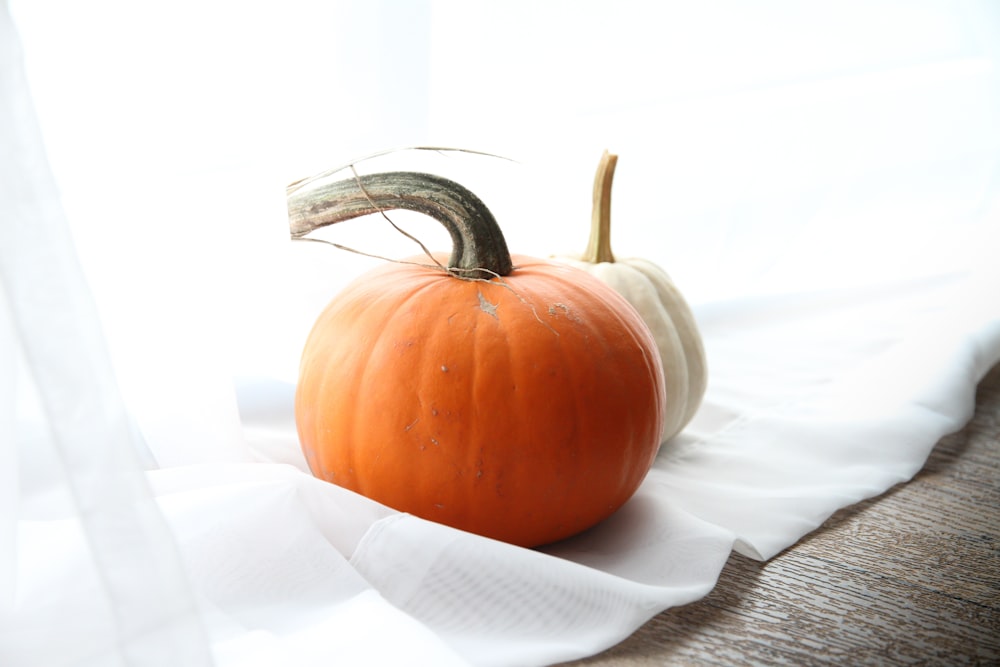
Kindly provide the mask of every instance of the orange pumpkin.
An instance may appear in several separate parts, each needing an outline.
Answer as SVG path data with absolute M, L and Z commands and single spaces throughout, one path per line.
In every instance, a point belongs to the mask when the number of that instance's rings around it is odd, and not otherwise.
M 550 261 L 509 255 L 498 225 L 481 201 L 459 184 L 423 173 L 375 174 L 289 195 L 293 237 L 303 237 L 318 226 L 391 208 L 418 210 L 437 218 L 448 228 L 456 245 L 449 260 L 437 256 L 438 267 L 426 257 L 384 265 L 358 278 L 337 295 L 316 322 L 304 346 L 294 411 L 301 445 L 313 474 L 401 511 L 524 547 L 545 544 L 577 533 L 608 517 L 632 496 L 652 464 L 658 448 L 665 405 L 664 380 L 655 341 L 636 311 L 606 284 L 577 269 Z

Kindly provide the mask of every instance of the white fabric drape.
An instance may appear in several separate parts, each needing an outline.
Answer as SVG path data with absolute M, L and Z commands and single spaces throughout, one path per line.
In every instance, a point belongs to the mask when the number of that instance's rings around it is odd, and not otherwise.
M 0 147 L 0 212 L 0 328 L 3 332 L 4 410 L 1 425 L 4 470 L 3 537 L 0 549 L 5 584 L 0 602 L 0 658 L 6 664 L 65 664 L 69 660 L 83 664 L 210 664 L 207 636 L 198 617 L 193 596 L 170 533 L 149 490 L 140 463 L 151 458 L 120 400 L 95 309 L 84 283 L 45 156 L 23 72 L 19 44 L 4 2 L 0 19 Z
M 0 42 L 0 665 L 546 664 L 594 653 L 622 639 L 657 612 L 707 595 L 733 549 L 764 560 L 791 546 L 835 511 L 911 478 L 939 438 L 969 420 L 977 381 L 1000 357 L 1000 183 L 999 16 L 994 2 L 849 2 L 805 12 L 796 3 L 668 3 L 653 13 L 647 3 L 525 2 L 180 2 L 167 5 L 39 0 L 9 3 Z M 283 185 L 296 178 L 392 145 L 458 145 L 515 158 L 517 163 L 458 153 L 403 152 L 359 164 L 361 170 L 404 167 L 441 172 L 471 186 L 495 212 L 514 251 L 545 256 L 583 249 L 593 168 L 604 147 L 620 154 L 614 202 L 615 253 L 646 256 L 668 269 L 692 303 L 709 354 L 710 384 L 702 409 L 684 433 L 666 445 L 638 493 L 619 513 L 586 534 L 536 551 L 511 547 L 403 515 L 309 476 L 298 449 L 290 406 L 298 355 L 309 325 L 336 290 L 376 260 L 288 240 Z M 395 257 L 415 250 L 387 227 L 369 219 L 328 232 L 343 244 Z M 433 247 L 448 241 L 434 223 L 401 214 L 398 219 Z

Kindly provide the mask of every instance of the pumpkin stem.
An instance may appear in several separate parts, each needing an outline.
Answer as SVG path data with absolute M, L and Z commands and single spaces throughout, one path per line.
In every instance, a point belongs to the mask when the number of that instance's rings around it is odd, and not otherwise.
M 408 210 L 424 214 L 440 222 L 449 232 L 453 245 L 448 270 L 460 277 L 470 278 L 506 276 L 513 270 L 512 262 L 504 237 L 493 215 L 477 196 L 460 184 L 436 175 L 416 172 L 387 172 L 365 175 L 308 188 L 297 188 L 295 183 L 286 190 L 291 239 L 303 239 L 310 233 L 322 227 L 370 214 L 396 209 Z
M 591 231 L 587 248 L 582 260 L 592 263 L 611 262 L 615 261 L 611 248 L 610 237 L 611 205 L 611 194 L 613 178 L 618 156 L 604 150 L 596 172 L 593 193 L 593 201 Z

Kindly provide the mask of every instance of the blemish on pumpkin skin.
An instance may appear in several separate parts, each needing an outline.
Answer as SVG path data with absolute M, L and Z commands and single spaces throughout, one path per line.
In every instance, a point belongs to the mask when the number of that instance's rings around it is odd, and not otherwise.
M 483 292 L 477 292 L 478 296 L 479 304 L 480 309 L 485 313 L 499 320 L 497 309 L 499 304 L 488 301 L 482 293 Z
M 409 432 L 419 421 L 419 417 L 418 417 L 404 427 L 404 432 Z
M 564 317 L 571 321 L 578 322 L 576 323 L 582 322 L 581 318 L 575 314 L 571 314 L 570 308 L 566 304 L 560 303 L 554 303 L 548 307 L 548 313 L 554 317 L 561 312 Z

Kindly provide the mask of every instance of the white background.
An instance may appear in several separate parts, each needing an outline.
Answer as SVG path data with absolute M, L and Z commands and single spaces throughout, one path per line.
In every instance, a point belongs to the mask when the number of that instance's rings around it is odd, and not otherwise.
M 351 2 L 76 2 L 37 0 L 11 3 L 25 44 L 29 75 L 50 154 L 84 263 L 116 347 L 142 334 L 125 329 L 156 321 L 159 329 L 196 320 L 202 330 L 175 332 L 176 345 L 203 346 L 213 335 L 238 370 L 292 376 L 297 350 L 277 350 L 278 341 L 298 338 L 330 293 L 372 262 L 319 246 L 288 247 L 281 189 L 289 181 L 385 148 L 432 144 L 490 151 L 517 161 L 421 155 L 413 166 L 461 177 L 493 207 L 515 251 L 537 254 L 579 252 L 586 243 L 592 173 L 605 147 L 621 155 L 614 194 L 615 248 L 620 255 L 644 255 L 664 265 L 694 304 L 746 295 L 854 285 L 948 270 L 967 261 L 984 214 L 992 218 L 1000 143 L 1000 4 L 984 1 L 778 2 L 460 2 L 447 0 Z M 344 226 L 341 239 L 389 255 L 413 252 L 381 227 Z M 314 265 L 313 285 L 288 284 L 289 266 Z M 413 223 L 432 247 L 447 241 L 433 224 Z M 273 299 L 279 311 L 256 312 L 261 299 Z

